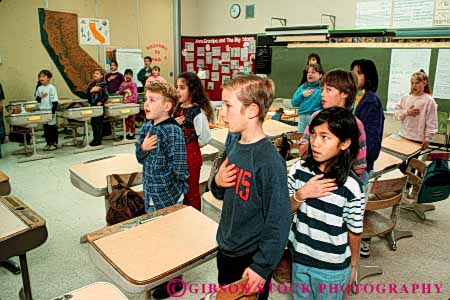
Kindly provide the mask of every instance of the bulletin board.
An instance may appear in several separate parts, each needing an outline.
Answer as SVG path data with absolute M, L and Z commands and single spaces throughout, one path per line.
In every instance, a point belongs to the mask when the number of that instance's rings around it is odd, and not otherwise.
M 181 41 L 182 55 L 182 72 L 193 72 L 198 73 L 199 70 L 203 71 L 199 75 L 211 100 L 217 101 L 221 99 L 221 87 L 224 82 L 232 78 L 239 72 L 254 72 L 254 65 L 256 49 L 256 35 L 244 35 L 240 36 L 226 36 L 204 37 L 182 37 Z

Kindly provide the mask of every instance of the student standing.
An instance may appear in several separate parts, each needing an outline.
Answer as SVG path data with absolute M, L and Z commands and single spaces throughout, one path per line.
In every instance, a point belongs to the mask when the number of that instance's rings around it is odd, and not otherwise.
M 240 138 L 227 149 L 227 156 L 211 183 L 211 190 L 216 198 L 223 200 L 223 207 L 217 235 L 219 250 L 217 257 L 218 277 L 219 284 L 224 285 L 232 283 L 244 277 L 248 277 L 249 294 L 259 292 L 258 299 L 267 299 L 272 273 L 284 252 L 291 223 L 290 206 L 287 185 L 286 167 L 285 163 L 263 131 L 262 124 L 269 108 L 273 101 L 274 85 L 270 79 L 264 79 L 254 75 L 241 75 L 224 84 L 222 95 L 224 106 L 220 113 L 230 132 L 240 133 Z
M 123 103 L 137 103 L 137 86 L 133 79 L 133 71 L 130 69 L 125 69 L 124 76 L 125 80 L 120 86 L 118 93 L 123 96 Z M 134 139 L 135 135 L 135 117 L 136 116 L 132 115 L 127 117 L 125 121 L 126 125 L 126 131 L 127 133 L 126 138 L 130 140 Z
M 143 68 L 138 72 L 137 77 L 140 82 L 141 82 L 143 87 L 145 87 L 146 82 L 147 78 L 151 76 L 152 74 L 152 66 L 151 68 L 152 59 L 150 56 L 146 56 L 145 58 L 144 56 L 144 68 Z
M 103 77 L 103 71 L 100 69 L 96 69 L 93 74 L 93 80 L 88 86 L 86 92 L 88 96 L 88 101 L 91 106 L 104 106 L 108 98 L 107 89 L 107 85 Z M 93 132 L 93 139 L 89 145 L 94 147 L 102 144 L 103 133 L 104 123 L 103 125 L 104 119 L 103 115 L 101 116 L 91 118 L 91 124 Z
M 107 90 L 109 94 L 111 94 L 115 93 L 119 90 L 120 86 L 124 80 L 124 76 L 118 71 L 118 65 L 117 61 L 113 60 L 110 63 L 111 72 L 106 74 L 105 78 L 107 85 Z
M 302 77 L 299 85 L 301 85 L 307 82 L 307 74 L 309 65 L 316 64 L 317 64 L 321 65 L 321 61 L 320 56 L 316 53 L 311 53 L 308 55 L 307 62 L 304 69 L 303 70 Z
M 157 81 L 155 82 L 167 83 L 167 82 L 160 74 L 160 67 L 158 66 L 154 66 L 151 71 L 152 75 L 148 77 L 146 81 L 146 85 L 150 84 L 151 83 Z

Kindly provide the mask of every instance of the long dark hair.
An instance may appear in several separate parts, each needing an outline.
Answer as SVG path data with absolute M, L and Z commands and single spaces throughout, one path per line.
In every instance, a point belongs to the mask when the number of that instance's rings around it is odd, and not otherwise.
M 351 144 L 346 150 L 342 150 L 338 155 L 326 162 L 326 167 L 324 173 L 326 178 L 334 178 L 337 185 L 342 186 L 349 175 L 359 149 L 359 138 L 360 134 L 355 117 L 353 115 L 349 110 L 339 107 L 333 107 L 323 110 L 318 113 L 311 122 L 309 126 L 311 134 L 314 134 L 314 127 L 327 123 L 330 131 L 342 142 L 350 140 Z M 305 166 L 316 172 L 321 173 L 319 169 L 320 163 L 315 160 L 312 154 L 311 146 L 311 142 L 310 140 L 308 155 L 305 160 Z
M 366 91 L 370 90 L 376 93 L 378 86 L 378 75 L 376 67 L 373 61 L 368 59 L 360 59 L 352 62 L 351 67 L 351 71 L 356 66 L 358 66 L 359 70 L 364 76 L 364 80 L 365 82 L 363 87 Z
M 208 121 L 211 121 L 213 118 L 213 110 L 209 99 L 204 88 L 200 79 L 195 73 L 191 72 L 184 72 L 179 75 L 177 79 L 184 79 L 190 93 L 192 101 L 192 104 L 195 104 L 205 111 Z

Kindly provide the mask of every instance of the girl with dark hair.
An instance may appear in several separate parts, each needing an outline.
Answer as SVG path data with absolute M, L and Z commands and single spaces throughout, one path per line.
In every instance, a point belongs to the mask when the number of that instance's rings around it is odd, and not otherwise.
M 294 218 L 289 237 L 288 246 L 293 258 L 292 285 L 297 287 L 302 286 L 307 288 L 294 289 L 293 299 L 342 299 L 345 291 L 355 279 L 358 264 L 361 233 L 363 229 L 364 205 L 365 198 L 360 181 L 352 171 L 352 167 L 356 158 L 359 147 L 359 131 L 356 120 L 351 111 L 341 107 L 332 107 L 320 111 L 312 120 L 310 124 L 311 135 L 308 154 L 305 160 L 298 161 L 291 169 L 288 176 L 288 184 L 292 210 L 297 212 Z M 327 287 L 335 285 L 339 288 L 332 291 Z
M 124 72 L 124 77 L 125 81 L 120 85 L 120 87 L 117 93 L 123 96 L 123 103 L 137 103 L 137 99 L 138 95 L 137 90 L 137 84 L 133 80 L 133 71 L 130 69 L 126 69 Z M 135 138 L 135 117 L 136 116 L 132 115 L 127 117 L 125 122 L 126 124 L 126 130 L 127 134 L 126 137 L 129 141 Z
M 307 79 L 308 67 L 313 64 L 317 64 L 321 65 L 321 61 L 320 56 L 316 53 L 310 53 L 308 56 L 306 65 L 304 69 L 303 70 L 302 78 L 300 82 L 299 86 L 307 82 Z
M 199 183 L 200 171 L 202 164 L 202 157 L 200 147 L 204 146 L 209 143 L 211 136 L 208 121 L 212 120 L 213 115 L 213 111 L 208 97 L 200 79 L 195 73 L 190 72 L 180 73 L 176 83 L 177 94 L 179 98 L 179 102 L 174 113 L 174 117 L 183 130 L 186 143 L 187 160 L 189 175 L 187 182 L 189 187 L 184 199 L 184 204 L 192 206 L 200 211 L 200 198 Z
M 111 72 L 106 74 L 105 78 L 107 85 L 107 90 L 109 94 L 115 93 L 119 90 L 120 86 L 125 79 L 124 78 L 123 74 L 121 74 L 118 70 L 118 65 L 117 61 L 113 60 L 110 62 L 110 66 Z
M 291 104 L 295 107 L 299 107 L 298 110 L 299 117 L 298 122 L 298 132 L 303 133 L 305 128 L 309 124 L 312 114 L 318 110 L 322 109 L 321 100 L 321 94 L 322 90 L 320 86 L 320 80 L 324 73 L 324 71 L 320 64 L 312 64 L 307 67 L 307 81 L 298 87 L 291 100 Z

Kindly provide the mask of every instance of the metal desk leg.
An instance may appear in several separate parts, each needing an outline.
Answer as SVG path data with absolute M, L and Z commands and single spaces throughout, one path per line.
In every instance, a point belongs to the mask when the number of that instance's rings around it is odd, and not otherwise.
M 33 147 L 33 151 L 31 156 L 24 158 L 18 160 L 19 163 L 27 162 L 32 161 L 51 158 L 54 156 L 50 154 L 42 155 L 44 154 L 39 154 L 37 153 L 36 140 L 34 128 L 33 126 L 31 129 L 31 135 Z
M 84 147 L 79 149 L 74 150 L 74 153 L 81 153 L 90 151 L 99 150 L 104 148 L 103 145 L 101 145 L 93 147 L 89 145 L 89 132 L 88 121 L 84 121 L 84 128 L 85 134 L 83 144 Z
M 24 254 L 19 256 L 21 269 L 22 269 L 22 274 L 23 288 L 20 290 L 19 295 L 21 299 L 22 300 L 32 300 L 31 286 L 30 283 L 28 268 L 27 263 L 26 254 Z
M 135 143 L 135 139 L 133 140 L 127 140 L 126 137 L 126 117 L 124 118 L 122 118 L 123 126 L 123 137 L 121 141 L 113 142 L 113 146 L 123 145 L 126 144 L 130 144 Z

